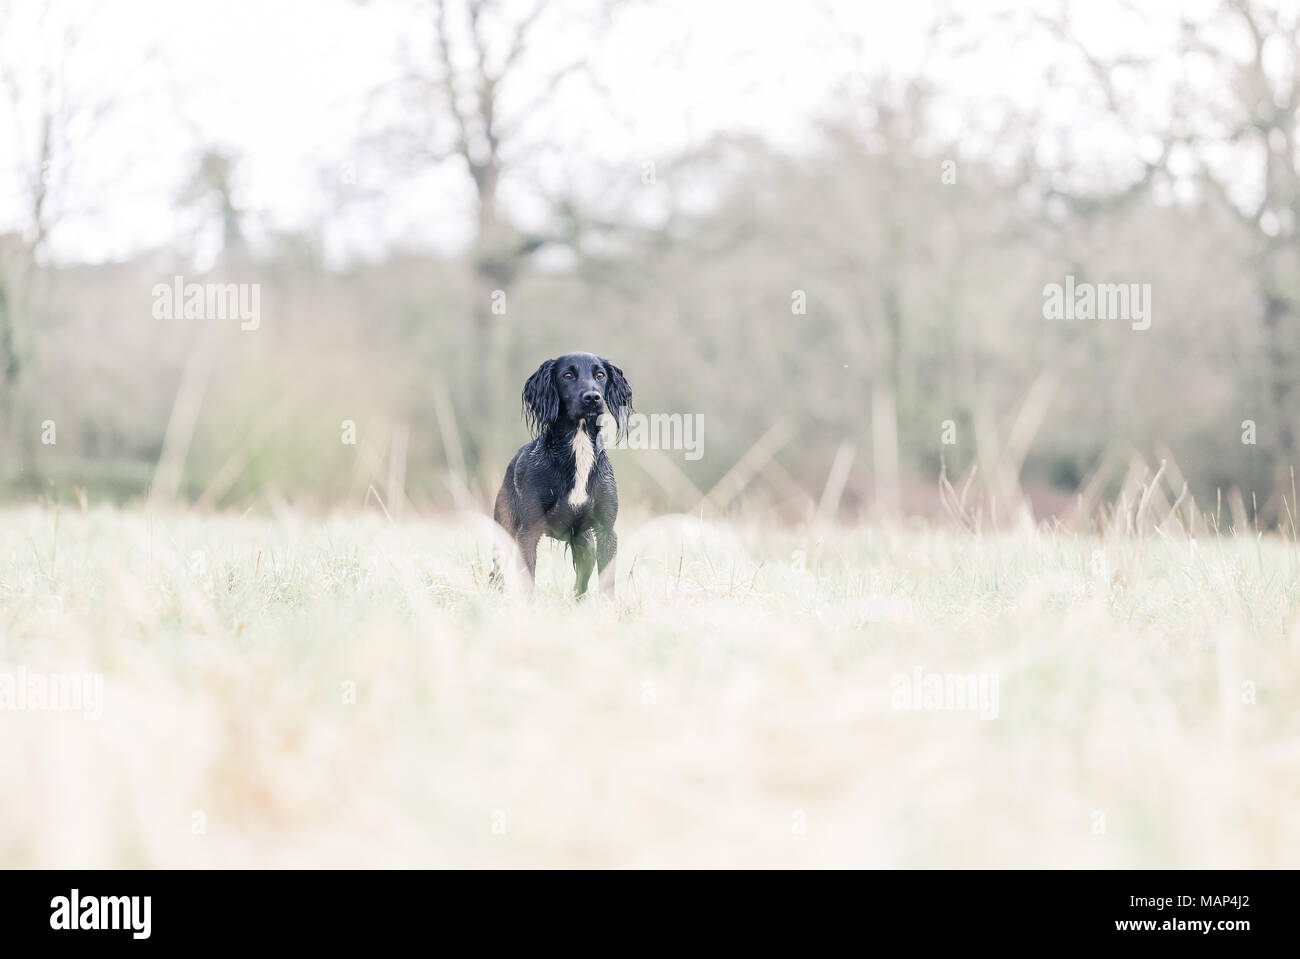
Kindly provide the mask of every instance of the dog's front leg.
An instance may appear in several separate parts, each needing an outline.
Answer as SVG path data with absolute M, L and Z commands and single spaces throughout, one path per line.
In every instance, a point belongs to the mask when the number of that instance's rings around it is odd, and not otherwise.
M 594 531 L 587 529 L 575 536 L 571 542 L 571 549 L 576 577 L 575 590 L 575 596 L 580 598 L 586 593 L 591 574 L 595 565 L 595 542 Z
M 516 540 L 523 558 L 528 577 L 528 589 L 530 593 L 535 589 L 535 575 L 538 545 L 543 532 L 543 524 L 538 522 L 519 531 Z
M 604 527 L 596 527 L 596 558 L 598 569 L 598 592 L 602 594 L 608 593 L 612 598 L 614 591 L 615 563 L 617 550 L 617 537 L 612 525 Z

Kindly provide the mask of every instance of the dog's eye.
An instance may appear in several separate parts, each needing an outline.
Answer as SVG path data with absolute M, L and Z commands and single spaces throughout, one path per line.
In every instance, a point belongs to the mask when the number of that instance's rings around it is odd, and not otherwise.
M 576 374 L 572 371 L 566 371 L 563 375 L 563 379 L 574 379 Z
M 605 373 L 601 371 L 597 371 L 595 374 L 595 378 L 599 380 L 605 378 Z

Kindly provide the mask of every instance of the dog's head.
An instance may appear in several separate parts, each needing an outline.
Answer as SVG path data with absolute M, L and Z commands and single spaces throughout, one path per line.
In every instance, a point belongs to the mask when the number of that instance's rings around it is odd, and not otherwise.
M 607 413 L 612 415 L 620 432 L 626 427 L 627 418 L 632 409 L 630 388 L 621 370 L 603 358 L 589 353 L 571 353 L 543 363 L 528 380 L 523 391 L 523 411 L 525 421 L 535 435 L 545 432 L 561 422 L 570 422 Z

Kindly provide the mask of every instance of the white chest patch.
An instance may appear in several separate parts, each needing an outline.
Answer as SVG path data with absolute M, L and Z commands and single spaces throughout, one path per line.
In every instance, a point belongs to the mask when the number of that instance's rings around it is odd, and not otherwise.
M 595 452 L 590 436 L 585 432 L 585 420 L 579 420 L 579 428 L 572 441 L 575 464 L 574 484 L 568 498 L 568 503 L 572 506 L 581 506 L 588 500 L 587 488 L 590 474 L 594 464 Z

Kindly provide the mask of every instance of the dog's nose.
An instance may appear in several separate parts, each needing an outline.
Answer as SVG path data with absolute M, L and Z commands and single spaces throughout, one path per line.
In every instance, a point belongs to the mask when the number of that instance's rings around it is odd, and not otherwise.
M 601 402 L 601 394 L 597 391 L 592 390 L 584 392 L 581 397 L 584 404 L 589 407 L 595 407 Z

